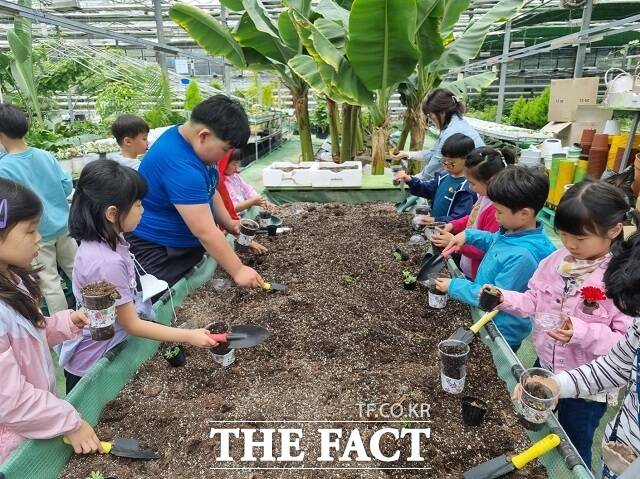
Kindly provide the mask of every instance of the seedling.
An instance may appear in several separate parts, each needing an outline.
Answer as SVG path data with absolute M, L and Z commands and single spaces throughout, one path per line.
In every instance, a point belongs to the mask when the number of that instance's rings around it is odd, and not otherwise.
M 417 281 L 417 277 L 410 272 L 411 271 L 404 270 L 403 273 L 403 279 L 404 283 L 408 285 L 411 284 L 415 283 Z
M 105 479 L 105 477 L 103 473 L 99 471 L 91 471 L 91 473 L 85 478 L 88 479 Z
M 169 360 L 177 356 L 181 352 L 181 348 L 178 346 L 173 346 L 165 350 L 163 355 L 165 359 Z
M 396 250 L 393 254 L 394 259 L 398 261 L 401 261 L 402 259 L 402 255 L 397 251 Z
M 346 283 L 350 284 L 355 282 L 356 280 L 352 275 L 347 273 L 347 274 L 342 275 L 342 280 Z

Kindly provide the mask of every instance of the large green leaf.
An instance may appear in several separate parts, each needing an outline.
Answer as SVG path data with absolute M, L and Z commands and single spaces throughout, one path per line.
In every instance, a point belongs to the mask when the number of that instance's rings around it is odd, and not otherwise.
M 220 2 L 223 6 L 232 11 L 236 12 L 240 12 L 244 11 L 244 7 L 242 3 L 242 0 L 220 0 Z
M 318 64 L 319 63 L 324 62 L 316 50 L 312 39 L 312 35 L 314 28 L 310 21 L 298 12 L 293 9 L 291 12 L 295 27 L 301 42 L 308 52 Z
M 311 0 L 283 0 L 284 4 L 301 15 L 306 18 L 310 18 L 312 12 L 311 7 Z
M 233 38 L 226 28 L 204 11 L 199 8 L 179 3 L 175 3 L 169 10 L 172 20 L 190 34 L 193 39 L 208 53 L 215 56 L 223 56 L 232 64 L 236 67 L 242 69 L 247 65 L 241 47 Z
M 329 95 L 329 87 L 324 81 L 319 72 L 318 65 L 312 57 L 307 55 L 297 55 L 289 60 L 288 65 L 294 72 L 309 84 L 310 88 L 319 94 L 325 95 Z
M 444 48 L 440 32 L 440 18 L 434 10 L 430 15 L 426 17 L 419 27 L 415 37 L 420 55 L 420 64 L 424 66 L 428 65 L 433 61 L 437 59 L 442 55 Z
M 246 12 L 250 17 L 258 30 L 271 36 L 279 39 L 279 32 L 269 16 L 267 11 L 261 1 L 262 0 L 242 0 Z
M 336 22 L 322 18 L 318 18 L 313 23 L 314 27 L 319 31 L 337 48 L 343 51 L 346 43 L 346 38 L 347 34 L 346 27 Z
M 310 26 L 311 32 L 311 39 L 316 51 L 322 60 L 324 62 L 331 66 L 336 71 L 338 71 L 341 62 L 343 61 L 344 53 L 337 48 L 325 34 L 316 27 L 316 25 Z M 338 31 L 342 29 L 338 23 L 330 22 L 334 24 Z M 322 18 L 315 21 L 317 25 Z
M 336 86 L 343 95 L 349 99 L 352 104 L 365 106 L 371 104 L 374 99 L 372 92 L 368 90 L 360 79 L 355 73 L 352 67 L 345 57 L 341 64 L 336 76 L 335 74 Z
M 31 53 L 27 43 L 26 45 L 17 33 L 10 29 L 7 33 L 7 39 L 10 47 L 14 55 L 15 60 L 20 63 L 28 61 L 30 58 Z
M 435 16 L 441 18 L 444 14 L 444 5 L 446 0 L 416 0 L 417 4 L 417 29 L 419 29 L 422 22 L 429 16 Z
M 318 5 L 317 10 L 322 16 L 329 20 L 342 23 L 346 27 L 348 24 L 349 15 L 349 11 L 336 3 L 332 0 L 320 0 Z
M 471 0 L 446 0 L 446 4 L 440 30 L 442 37 L 447 37 L 453 33 L 453 28 L 458 21 L 462 12 L 466 10 L 471 2 Z
M 462 79 L 451 82 L 443 82 L 441 86 L 451 91 L 458 96 L 465 97 L 469 90 L 473 90 L 480 91 L 488 87 L 496 80 L 497 74 L 491 71 L 487 71 L 482 73 L 462 78 Z
M 349 39 L 347 45 L 347 54 L 354 71 L 368 89 L 372 91 L 389 88 L 408 77 L 415 67 L 418 59 L 418 52 L 413 42 L 415 32 L 406 26 L 416 25 L 417 9 L 415 0 L 354 0 L 349 19 Z
M 260 31 L 256 27 L 247 12 L 242 15 L 233 35 L 236 40 L 244 47 L 249 47 L 254 49 L 263 55 L 285 65 L 296 53 L 294 50 L 284 45 L 280 38 L 275 38 Z
M 280 37 L 285 44 L 292 49 L 298 51 L 300 43 L 300 40 L 293 21 L 291 12 L 287 11 L 282 11 L 278 17 L 278 29 Z
M 442 74 L 450 69 L 464 65 L 466 61 L 475 58 L 478 54 L 490 29 L 497 24 L 506 22 L 516 14 L 523 3 L 523 0 L 501 0 L 481 17 L 473 22 L 465 31 L 461 36 L 456 39 L 447 47 L 435 66 L 434 71 L 437 74 Z

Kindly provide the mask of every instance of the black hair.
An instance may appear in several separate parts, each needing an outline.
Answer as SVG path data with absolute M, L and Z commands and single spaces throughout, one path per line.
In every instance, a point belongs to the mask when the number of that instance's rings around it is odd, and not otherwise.
M 29 294 L 16 285 L 15 279 L 0 273 L 0 300 L 12 308 L 37 327 L 44 327 L 44 318 L 39 308 L 43 296 L 38 281 L 38 270 L 30 268 L 25 269 L 14 265 L 8 265 L 8 271 L 19 278 Z M 0 238 L 5 239 L 11 230 L 20 222 L 38 220 L 42 212 L 42 204 L 38 196 L 32 191 L 21 184 L 8 179 L 0 178 L 0 198 L 4 199 L 0 209 L 0 218 L 2 229 L 0 229 Z
M 430 113 L 438 114 L 444 113 L 444 120 L 440 130 L 444 129 L 448 126 L 453 115 L 456 115 L 461 118 L 465 111 L 464 105 L 450 90 L 439 88 L 432 91 L 427 97 L 422 104 L 422 111 L 426 117 Z
M 242 161 L 244 157 L 244 156 L 243 152 L 241 148 L 234 148 L 231 155 L 229 162 L 236 161 Z
M 461 133 L 455 133 L 445 140 L 441 148 L 441 152 L 442 156 L 452 158 L 465 158 L 475 147 L 474 141 L 469 137 Z
M 212 130 L 219 139 L 223 141 L 228 142 L 235 148 L 241 148 L 245 146 L 250 136 L 250 131 L 248 118 L 241 104 L 225 95 L 219 94 L 210 97 L 197 105 L 192 111 L 190 121 L 201 124 Z
M 513 149 L 508 147 L 504 147 L 500 150 L 490 147 L 483 146 L 475 149 L 468 154 L 465 163 L 466 172 L 464 176 L 470 176 L 484 183 L 488 183 L 491 178 L 509 165 L 515 164 L 515 153 Z
M 624 223 L 627 218 L 630 206 L 625 194 L 622 190 L 604 181 L 585 180 L 574 185 L 565 192 L 556 210 L 554 225 L 555 229 L 574 235 L 594 234 L 598 236 L 605 237 L 610 229 L 620 223 Z
M 616 241 L 612 246 L 612 257 L 608 265 L 603 278 L 607 296 L 611 298 L 618 309 L 626 315 L 635 317 L 640 316 L 640 296 L 638 292 L 640 288 L 640 235 L 637 231 L 626 240 Z M 633 215 L 638 226 L 638 212 L 634 210 Z
M 536 214 L 542 209 L 547 199 L 549 190 L 549 183 L 547 175 L 538 170 L 520 166 L 509 166 L 498 173 L 488 182 L 487 193 L 488 197 L 494 202 L 508 207 L 514 213 L 525 208 L 532 208 Z
M 105 212 L 108 207 L 113 205 L 117 208 L 120 220 L 130 211 L 136 201 L 141 200 L 147 194 L 147 185 L 145 179 L 136 171 L 131 168 L 123 166 L 112 160 L 97 160 L 88 164 L 81 173 L 71 205 L 69 220 L 69 230 L 72 237 L 79 241 L 105 241 L 115 252 L 118 242 L 118 237 L 115 227 L 105 218 Z
M 129 114 L 125 114 L 116 118 L 111 127 L 111 131 L 119 146 L 121 146 L 125 138 L 134 138 L 141 134 L 148 133 L 150 129 L 148 124 L 141 118 L 137 116 Z
M 20 109 L 12 104 L 2 103 L 0 106 L 0 132 L 12 139 L 19 139 L 24 137 L 28 133 L 29 127 L 29 121 L 26 114 Z

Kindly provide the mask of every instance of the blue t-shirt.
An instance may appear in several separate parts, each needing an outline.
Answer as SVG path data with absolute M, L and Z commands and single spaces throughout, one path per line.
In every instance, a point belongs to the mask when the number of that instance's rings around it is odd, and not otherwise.
M 199 241 L 191 232 L 174 205 L 186 205 L 209 204 L 213 214 L 212 196 L 214 196 L 218 180 L 218 173 L 215 167 L 206 165 L 197 155 L 190 144 L 179 133 L 178 126 L 174 126 L 160 136 L 145 155 L 138 172 L 147 180 L 148 192 L 143 201 L 144 212 L 140 223 L 134 233 L 139 238 L 168 247 L 181 248 L 190 248 L 200 245 Z
M 448 216 L 449 209 L 455 193 L 460 187 L 465 180 L 463 176 L 455 178 L 450 175 L 443 178 L 436 191 L 433 201 L 433 207 L 431 216 L 435 217 Z
M 7 154 L 0 158 L 0 177 L 13 180 L 26 186 L 36 193 L 43 203 L 43 210 L 39 225 L 39 231 L 44 241 L 54 240 L 68 230 L 69 207 L 67 197 L 72 192 L 72 181 L 70 175 L 64 171 L 57 160 L 49 152 L 35 148 L 29 147 L 24 152 Z M 8 208 L 12 208 L 9 203 Z

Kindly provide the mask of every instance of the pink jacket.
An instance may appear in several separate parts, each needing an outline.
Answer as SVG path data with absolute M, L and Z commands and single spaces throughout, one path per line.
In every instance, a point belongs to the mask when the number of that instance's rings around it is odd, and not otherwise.
M 532 335 L 536 350 L 541 363 L 550 367 L 555 372 L 569 370 L 590 362 L 600 356 L 604 355 L 623 337 L 633 320 L 619 311 L 611 299 L 599 302 L 599 306 L 591 315 L 582 311 L 583 301 L 578 290 L 566 297 L 562 312 L 570 317 L 574 332 L 570 341 L 566 344 L 554 341 L 547 333 L 537 331 L 534 326 Z M 523 293 L 502 290 L 504 300 L 499 309 L 527 319 L 536 312 L 560 312 L 565 282 L 557 271 L 558 266 L 569 253 L 567 249 L 562 248 L 543 260 L 528 283 L 528 290 Z M 581 287 L 594 286 L 604 289 L 603 276 L 609 262 L 605 260 L 598 268 L 586 277 Z
M 495 207 L 492 202 L 478 215 L 474 229 L 486 231 L 493 233 L 499 230 L 499 225 L 496 219 Z M 475 279 L 479 265 L 483 258 L 485 253 L 481 250 L 471 245 L 466 244 L 461 247 L 460 253 L 465 256 L 471 259 L 471 279 Z M 452 233 L 456 234 L 466 230 L 469 217 L 468 215 L 455 220 L 451 221 L 453 228 Z
M 70 319 L 71 310 L 63 311 L 47 319 L 45 329 L 39 329 L 3 302 L 0 302 L 0 371 L 2 371 L 2 384 L 0 388 L 0 463 L 4 462 L 25 438 L 43 439 L 59 436 L 78 429 L 81 420 L 79 414 L 70 403 L 57 397 L 55 393 L 55 372 L 50 353 L 49 347 L 67 339 L 74 338 L 81 332 Z

